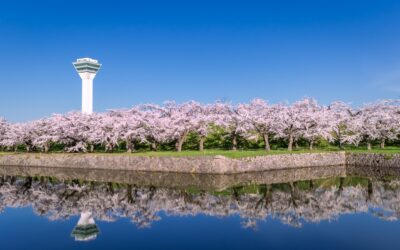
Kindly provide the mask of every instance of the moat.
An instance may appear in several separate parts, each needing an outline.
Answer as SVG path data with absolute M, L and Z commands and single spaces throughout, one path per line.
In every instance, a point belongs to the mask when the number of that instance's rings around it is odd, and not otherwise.
M 219 248 L 236 249 L 373 249 L 397 249 L 399 244 L 397 239 L 400 228 L 400 168 L 377 168 L 346 166 L 302 168 L 227 175 L 189 174 L 147 172 L 27 167 L 0 167 L 0 238 L 3 249 L 149 249 L 153 248 L 174 249 L 215 249 Z

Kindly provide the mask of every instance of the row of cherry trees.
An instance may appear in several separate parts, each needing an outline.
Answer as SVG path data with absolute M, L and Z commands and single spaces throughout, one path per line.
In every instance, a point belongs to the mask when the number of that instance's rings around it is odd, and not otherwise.
M 370 150 L 373 142 L 379 141 L 383 149 L 385 142 L 399 139 L 400 129 L 400 100 L 383 100 L 357 108 L 352 107 L 342 102 L 335 102 L 328 106 L 322 106 L 313 99 L 306 98 L 291 104 L 270 104 L 261 99 L 255 99 L 249 103 L 235 105 L 220 102 L 204 105 L 193 101 L 181 104 L 173 102 L 168 102 L 161 106 L 152 104 L 141 105 L 128 109 L 113 110 L 103 113 L 97 113 L 90 115 L 85 115 L 78 112 L 74 112 L 63 115 L 57 114 L 47 118 L 25 123 L 10 123 L 0 118 L 0 147 L 6 150 L 16 150 L 18 146 L 24 145 L 27 151 L 38 150 L 47 152 L 52 144 L 63 144 L 67 152 L 82 152 L 93 151 L 95 145 L 103 145 L 106 151 L 111 151 L 124 140 L 129 153 L 135 150 L 135 144 L 141 143 L 149 144 L 152 150 L 156 150 L 160 144 L 175 143 L 176 151 L 181 151 L 183 144 L 190 133 L 196 133 L 199 138 L 199 149 L 204 151 L 204 143 L 208 135 L 217 128 L 222 129 L 231 139 L 232 149 L 236 151 L 239 137 L 248 140 L 263 140 L 266 150 L 271 150 L 270 141 L 274 139 L 286 140 L 289 150 L 293 149 L 293 144 L 300 140 L 306 140 L 309 144 L 310 150 L 319 139 L 324 139 L 332 143 L 338 143 L 341 148 L 346 143 L 358 146 L 360 142 L 365 142 Z

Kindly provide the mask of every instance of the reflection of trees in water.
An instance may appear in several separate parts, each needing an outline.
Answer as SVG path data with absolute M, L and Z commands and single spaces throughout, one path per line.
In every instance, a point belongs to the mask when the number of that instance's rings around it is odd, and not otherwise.
M 237 215 L 243 219 L 242 226 L 246 228 L 257 228 L 257 221 L 269 218 L 277 219 L 286 224 L 299 227 L 305 222 L 316 222 L 336 219 L 339 215 L 360 212 L 368 212 L 380 218 L 387 220 L 398 220 L 400 216 L 400 180 L 374 180 L 370 178 L 346 177 L 307 181 L 293 182 L 285 184 L 269 184 L 247 187 L 236 187 L 220 192 L 206 192 L 198 190 L 181 190 L 120 184 L 110 183 L 82 182 L 77 180 L 61 182 L 48 177 L 33 178 L 27 177 L 0 176 L 0 210 L 3 211 L 5 207 L 18 207 L 31 206 L 37 214 L 47 217 L 52 220 L 64 219 L 88 212 L 96 220 L 113 221 L 119 218 L 128 218 L 140 228 L 149 227 L 153 221 L 159 220 L 159 212 L 163 212 L 167 215 L 182 216 L 191 216 L 202 214 L 221 217 Z

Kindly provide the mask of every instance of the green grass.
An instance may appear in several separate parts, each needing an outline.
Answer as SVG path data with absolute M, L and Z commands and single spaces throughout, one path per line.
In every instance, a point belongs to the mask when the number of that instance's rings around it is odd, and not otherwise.
M 130 154 L 122 152 L 116 153 L 107 153 L 99 152 L 94 154 L 105 155 L 129 155 L 138 156 L 161 157 L 187 157 L 210 156 L 214 156 L 221 155 L 230 158 L 240 158 L 261 156 L 270 155 L 291 154 L 314 153 L 337 152 L 342 151 L 335 147 L 327 147 L 323 148 L 318 148 L 311 150 L 303 148 L 299 149 L 294 149 L 293 151 L 289 151 L 286 149 L 279 149 L 268 151 L 262 149 L 254 150 L 239 150 L 233 151 L 234 150 L 215 149 L 207 149 L 203 152 L 191 150 L 186 150 L 181 152 L 169 151 L 155 151 L 157 152 L 149 151 L 136 152 Z M 388 147 L 384 149 L 376 148 L 369 150 L 362 148 L 349 147 L 344 150 L 345 152 L 358 153 L 373 153 L 396 154 L 400 154 L 400 147 Z
M 100 152 L 92 153 L 70 153 L 76 155 L 87 155 L 110 156 L 114 155 L 123 156 L 137 156 L 160 157 L 191 157 L 210 156 L 214 156 L 221 155 L 230 158 L 240 158 L 262 156 L 268 155 L 291 154 L 314 153 L 337 152 L 341 151 L 336 147 L 326 147 L 312 150 L 306 149 L 294 149 L 293 151 L 289 151 L 286 149 L 279 149 L 275 150 L 267 151 L 261 149 L 257 150 L 237 150 L 237 151 L 218 149 L 208 149 L 203 152 L 197 151 L 191 151 L 189 150 L 180 152 L 168 151 L 144 151 L 132 153 L 119 152 L 109 153 Z M 400 147 L 388 147 L 384 149 L 376 148 L 371 149 L 373 150 L 367 150 L 366 148 L 362 148 L 348 147 L 343 151 L 354 153 L 372 153 L 395 154 L 400 154 Z M 8 154 L 21 154 L 24 152 L 0 152 L 0 156 Z M 51 154 L 63 154 L 65 153 L 59 152 L 52 152 Z M 30 153 L 33 154 L 41 154 L 39 153 Z
M 390 146 L 392 147 L 387 147 L 383 149 L 377 148 L 373 148 L 372 150 L 368 150 L 365 148 L 349 148 L 345 150 L 346 152 L 357 153 L 375 153 L 392 154 L 399 154 L 400 152 L 400 147 L 396 147 Z
M 215 156 L 220 155 L 231 158 L 236 158 L 251 157 L 268 155 L 287 154 L 291 153 L 296 154 L 300 153 L 321 152 L 327 152 L 324 150 L 315 150 L 311 151 L 307 150 L 295 150 L 291 152 L 287 150 L 272 150 L 268 152 L 264 150 L 239 150 L 235 151 L 229 150 L 224 150 L 210 149 L 203 152 L 197 151 L 185 151 L 179 152 L 169 151 L 147 152 L 139 152 L 131 154 L 122 153 L 122 155 L 148 156 L 157 157 L 167 157 L 171 156 L 182 157 L 186 157 L 209 156 Z

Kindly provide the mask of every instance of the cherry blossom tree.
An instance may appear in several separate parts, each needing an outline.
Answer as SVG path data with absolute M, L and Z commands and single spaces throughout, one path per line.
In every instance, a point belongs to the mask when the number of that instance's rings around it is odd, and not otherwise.
M 167 102 L 163 105 L 148 104 L 135 106 L 130 109 L 121 109 L 88 115 L 77 112 L 72 112 L 65 114 L 55 114 L 50 117 L 29 122 L 19 123 L 8 123 L 5 119 L 0 119 L 0 148 L 8 150 L 17 150 L 19 146 L 24 146 L 26 151 L 39 150 L 48 152 L 51 144 L 59 144 L 64 145 L 67 152 L 93 152 L 95 145 L 104 145 L 107 152 L 112 151 L 120 142 L 125 141 L 128 152 L 134 152 L 136 143 L 150 143 L 152 150 L 156 150 L 158 145 L 168 143 L 175 143 L 177 151 L 181 151 L 184 143 L 189 133 L 195 133 L 199 135 L 199 150 L 204 151 L 204 142 L 210 131 L 215 126 L 220 127 L 228 134 L 232 141 L 232 149 L 236 151 L 239 137 L 249 140 L 255 137 L 263 139 L 266 151 L 271 149 L 269 141 L 271 137 L 282 138 L 288 142 L 288 149 L 292 150 L 293 144 L 302 138 L 309 142 L 310 150 L 321 137 L 331 142 L 338 142 L 341 149 L 344 143 L 357 145 L 361 142 L 366 142 L 368 149 L 372 149 L 372 142 L 379 142 L 383 149 L 387 141 L 395 141 L 399 139 L 400 129 L 400 100 L 384 100 L 365 105 L 360 108 L 354 108 L 342 102 L 334 102 L 327 107 L 321 106 L 314 99 L 306 98 L 290 105 L 280 104 L 269 104 L 261 99 L 255 99 L 248 103 L 236 105 L 220 102 L 205 105 L 192 101 L 181 104 L 173 102 Z
M 195 102 L 193 108 L 192 106 L 193 112 L 192 122 L 193 128 L 192 128 L 199 136 L 199 151 L 204 151 L 204 143 L 206 138 L 210 132 L 211 128 L 211 126 L 214 122 L 214 120 L 212 114 L 212 110 L 213 106 L 211 105 L 201 105 Z
M 4 146 L 3 145 L 3 141 L 5 140 L 5 135 L 6 133 L 9 129 L 9 125 L 7 121 L 3 118 L 0 117 L 0 147 Z
M 196 126 L 197 120 L 197 115 L 201 109 L 199 103 L 193 101 L 185 103 L 179 105 L 174 102 L 168 102 L 164 105 L 162 117 L 167 119 L 167 126 L 172 140 L 176 140 L 176 151 L 181 152 L 182 150 L 182 146 L 186 139 L 189 132 L 193 131 Z
M 357 113 L 353 111 L 349 105 L 345 103 L 340 101 L 336 101 L 328 106 L 328 119 L 330 124 L 331 124 L 330 128 L 331 130 L 332 136 L 327 138 L 332 142 L 336 140 L 339 144 L 339 148 L 344 150 L 343 143 L 348 142 L 353 143 L 357 141 L 357 136 L 352 135 L 348 133 L 348 129 L 351 124 L 352 117 L 354 117 Z
M 396 135 L 396 139 L 399 139 L 400 133 L 400 101 L 398 98 L 396 101 L 395 99 L 395 104 L 392 111 L 394 119 L 394 132 Z
M 50 143 L 55 142 L 57 142 L 59 137 L 54 129 L 54 124 L 52 118 L 47 118 L 49 119 L 41 119 L 33 122 L 32 127 L 33 138 L 32 142 L 33 146 L 40 149 L 45 152 L 49 152 Z
M 140 109 L 142 113 L 142 120 L 144 128 L 144 136 L 146 141 L 149 142 L 153 151 L 157 151 L 157 145 L 161 143 L 167 142 L 170 138 L 170 133 L 168 124 L 169 118 L 164 116 L 162 107 L 152 104 L 148 104 L 146 105 L 140 105 Z
M 359 141 L 365 141 L 367 145 L 368 150 L 371 150 L 373 141 L 378 140 L 380 143 L 381 148 L 384 148 L 386 141 L 396 139 L 398 134 L 397 135 L 396 129 L 398 125 L 395 112 L 397 107 L 395 102 L 390 100 L 384 100 L 364 105 L 360 110 L 356 116 L 354 116 L 351 128 L 352 128 L 353 132 L 357 137 Z
M 26 151 L 28 152 L 32 151 L 34 147 L 33 142 L 34 138 L 33 127 L 33 122 L 27 122 L 25 123 L 14 123 L 8 126 L 8 128 L 4 136 L 3 142 L 3 146 L 4 146 L 9 149 L 13 149 L 15 152 L 20 144 L 21 145 L 25 146 Z
M 298 118 L 300 123 L 301 129 L 300 128 L 301 137 L 308 141 L 310 150 L 313 149 L 313 145 L 319 138 L 323 138 L 328 139 L 331 137 L 330 130 L 330 123 L 328 110 L 326 108 L 319 105 L 316 100 L 308 98 L 303 100 L 300 104 L 299 102 L 297 108 Z
M 106 152 L 110 152 L 114 150 L 114 149 L 118 144 L 119 139 L 121 135 L 119 132 L 118 127 L 118 118 L 107 113 L 102 113 L 104 114 L 100 114 L 99 119 L 98 127 L 97 128 L 100 132 L 100 143 L 105 146 L 105 150 Z
M 285 138 L 288 142 L 288 150 L 292 151 L 294 141 L 298 139 L 301 135 L 301 132 L 304 127 L 302 122 L 302 118 L 303 118 L 301 113 L 309 103 L 309 99 L 304 99 L 304 100 L 296 102 L 292 105 L 281 105 L 283 104 L 277 106 L 277 112 L 275 133 L 275 137 L 280 138 Z
M 58 138 L 58 142 L 65 145 L 65 150 L 68 152 L 87 152 L 88 146 L 99 142 L 99 137 L 93 138 L 93 134 L 102 131 L 96 125 L 100 124 L 95 122 L 91 119 L 97 118 L 97 114 L 88 115 L 77 112 L 72 112 L 65 115 L 56 114 L 52 117 L 54 126 L 53 127 L 55 133 Z
M 354 134 L 357 138 L 357 145 L 362 140 L 367 143 L 367 149 L 370 150 L 372 149 L 372 141 L 376 139 L 378 135 L 377 126 L 378 120 L 375 111 L 375 107 L 372 105 L 365 105 L 361 109 L 357 115 L 353 117 L 350 129 Z
M 12 149 L 16 151 L 17 149 L 18 144 L 20 143 L 19 138 L 17 133 L 18 125 L 14 123 L 15 124 L 10 124 L 6 127 L 5 128 L 4 134 L 2 136 L 2 140 L 0 141 L 1 145 L 1 147 L 5 148 L 6 150 L 10 150 Z
M 274 127 L 276 123 L 276 113 L 278 110 L 278 106 L 269 104 L 265 101 L 261 99 L 254 99 L 248 104 L 241 105 L 241 107 L 239 110 L 240 114 L 244 120 L 250 123 L 252 127 L 256 130 L 260 137 L 264 140 L 265 150 L 269 151 L 271 149 L 270 145 L 269 140 L 274 132 Z
M 374 113 L 376 117 L 377 124 L 376 125 L 376 131 L 377 129 L 376 137 L 380 142 L 380 146 L 382 149 L 385 148 L 385 142 L 395 140 L 397 139 L 400 131 L 399 132 L 400 125 L 399 127 L 400 121 L 400 100 L 382 100 L 384 101 L 377 102 L 374 106 Z
M 250 128 L 249 123 L 245 121 L 240 113 L 239 109 L 240 105 L 233 105 L 226 103 L 219 102 L 214 104 L 212 108 L 213 110 L 213 118 L 216 124 L 224 128 L 230 136 L 232 140 L 232 150 L 237 150 L 237 144 L 238 136 L 244 135 Z
M 88 115 L 87 114 L 80 117 L 80 119 L 83 119 L 84 121 L 88 126 L 84 128 L 85 130 L 83 131 L 85 131 L 82 135 L 84 139 L 84 144 L 86 144 L 90 152 L 94 152 L 94 146 L 97 145 L 101 145 L 104 141 L 103 134 L 101 129 L 97 129 L 99 128 L 102 121 L 101 117 L 101 113 L 96 113 Z
M 137 106 L 133 108 L 128 110 L 118 110 L 110 111 L 107 115 L 114 117 L 116 122 L 114 125 L 118 135 L 117 137 L 124 140 L 126 143 L 127 152 L 132 153 L 135 149 L 135 143 L 140 142 L 145 142 L 145 134 L 144 123 L 142 119 L 142 114 Z

